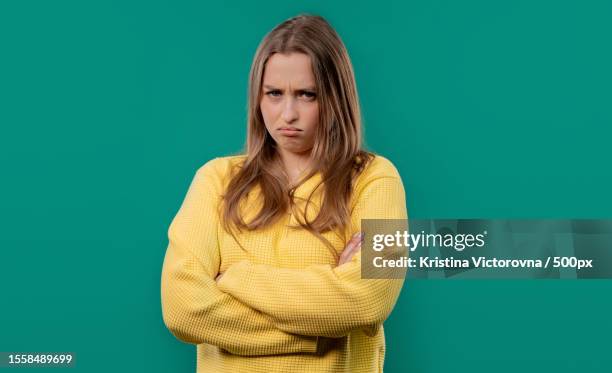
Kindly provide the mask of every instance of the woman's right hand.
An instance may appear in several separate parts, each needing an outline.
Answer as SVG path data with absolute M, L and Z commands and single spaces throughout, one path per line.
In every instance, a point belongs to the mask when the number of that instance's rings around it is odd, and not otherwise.
M 338 266 L 351 261 L 352 257 L 359 251 L 361 247 L 361 243 L 363 239 L 363 233 L 357 232 L 351 239 L 347 244 L 340 257 L 338 262 Z

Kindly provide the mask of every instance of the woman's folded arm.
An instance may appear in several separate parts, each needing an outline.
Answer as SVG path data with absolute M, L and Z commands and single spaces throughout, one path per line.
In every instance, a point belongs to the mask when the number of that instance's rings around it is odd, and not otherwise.
M 230 267 L 219 282 L 220 289 L 235 297 L 249 306 L 262 312 L 271 317 L 276 326 L 285 331 L 306 335 L 334 337 L 341 337 L 356 329 L 376 329 L 389 315 L 397 299 L 403 283 L 403 279 L 361 279 L 360 260 L 355 260 L 335 268 L 328 265 L 315 265 L 301 270 L 280 268 L 262 264 L 254 264 L 246 260 Z
M 341 337 L 356 329 L 363 329 L 372 333 L 383 323 L 393 309 L 403 285 L 404 279 L 362 279 L 361 274 L 361 251 L 349 262 L 334 268 L 328 264 L 313 265 L 303 269 L 289 269 L 254 263 L 244 260 L 229 267 L 219 282 L 219 288 L 251 307 L 262 312 L 271 317 L 276 326 L 285 331 L 314 336 Z M 407 219 L 403 185 L 399 176 L 377 178 L 369 182 L 359 190 L 356 203 L 351 214 L 351 228 L 353 232 L 361 231 L 361 219 Z

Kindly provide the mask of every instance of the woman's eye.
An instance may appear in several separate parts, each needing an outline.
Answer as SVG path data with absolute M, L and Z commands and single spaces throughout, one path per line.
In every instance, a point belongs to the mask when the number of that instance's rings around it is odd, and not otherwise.
M 280 91 L 274 90 L 272 91 L 268 91 L 267 94 L 268 95 L 272 97 L 279 97 L 281 95 Z
M 301 94 L 299 94 L 307 99 L 311 100 L 315 98 L 316 97 L 316 93 L 307 91 L 303 91 L 305 92 L 301 92 Z

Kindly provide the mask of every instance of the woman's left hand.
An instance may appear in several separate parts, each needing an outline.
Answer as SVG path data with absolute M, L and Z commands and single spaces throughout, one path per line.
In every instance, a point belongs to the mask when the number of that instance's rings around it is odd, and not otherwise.
M 216 282 L 218 283 L 221 278 L 222 277 L 224 273 L 219 273 L 215 279 Z
M 353 235 L 351 239 L 348 243 L 346 247 L 341 254 L 338 262 L 338 266 L 351 261 L 352 257 L 361 249 L 361 243 L 363 239 L 363 233 L 359 232 Z

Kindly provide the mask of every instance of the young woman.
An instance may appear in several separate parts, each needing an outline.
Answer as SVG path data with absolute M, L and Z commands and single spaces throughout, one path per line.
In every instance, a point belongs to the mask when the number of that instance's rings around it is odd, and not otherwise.
M 161 287 L 163 316 L 166 326 L 180 340 L 197 345 L 197 372 L 381 372 L 384 363 L 385 341 L 382 325 L 394 306 L 404 279 L 361 279 L 361 219 L 407 219 L 405 196 L 400 174 L 389 160 L 361 149 L 361 120 L 353 69 L 344 44 L 330 25 L 322 17 L 302 15 L 282 22 L 265 37 L 257 50 L 250 73 L 246 154 L 212 159 L 198 169 L 181 206 L 168 231 L 169 242 L 163 266 Z

